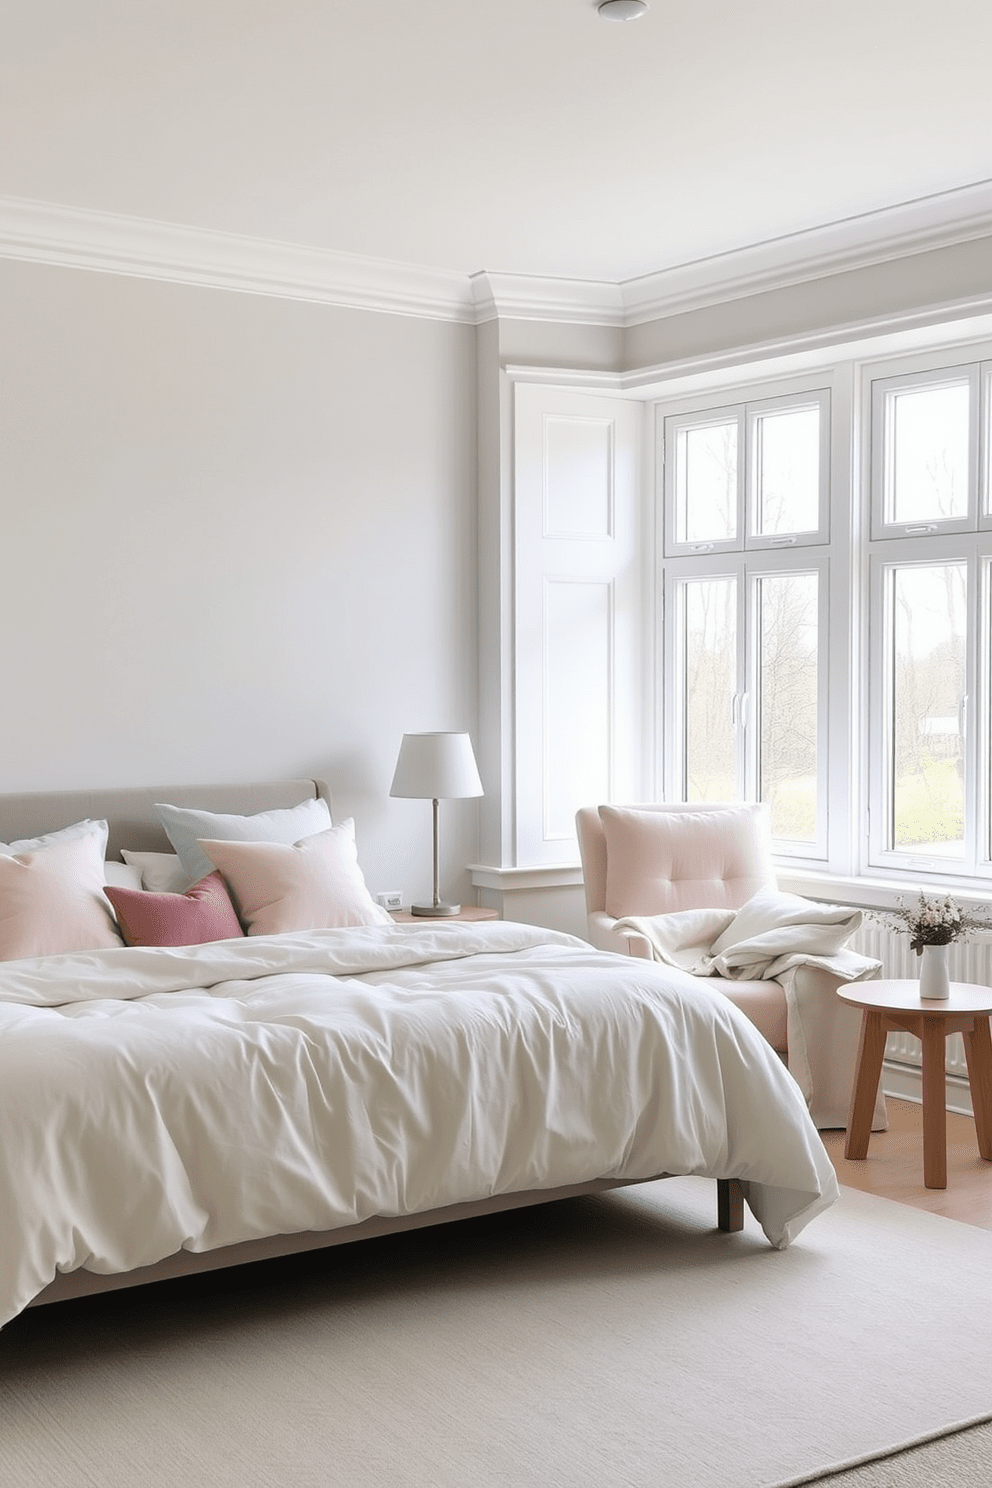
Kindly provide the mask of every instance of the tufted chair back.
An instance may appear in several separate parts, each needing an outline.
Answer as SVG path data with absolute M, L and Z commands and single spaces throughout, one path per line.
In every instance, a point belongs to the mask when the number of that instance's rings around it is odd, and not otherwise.
M 619 949 L 612 922 L 625 915 L 652 915 L 699 908 L 739 908 L 761 888 L 775 885 L 767 805 L 756 803 L 657 803 L 632 806 L 581 807 L 576 818 L 583 867 L 590 941 L 605 949 Z

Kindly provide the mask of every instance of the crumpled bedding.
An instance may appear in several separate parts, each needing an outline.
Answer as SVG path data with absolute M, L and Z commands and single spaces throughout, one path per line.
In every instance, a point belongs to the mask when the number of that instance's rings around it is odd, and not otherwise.
M 0 969 L 0 1325 L 13 1317 L 61 1271 L 124 1272 L 186 1249 L 197 1252 L 271 1235 L 330 1229 L 372 1217 L 420 1212 L 495 1195 L 589 1181 L 689 1173 L 742 1179 L 747 1200 L 771 1244 L 782 1248 L 838 1194 L 834 1173 L 795 1082 L 742 1014 L 676 969 L 599 952 L 573 937 L 521 925 L 496 923 L 316 931 L 169 949 L 126 948 L 8 963 Z
M 704 909 L 617 920 L 615 929 L 644 939 L 654 960 L 699 978 L 721 977 L 731 980 L 778 980 L 786 997 L 789 1068 L 806 1099 L 814 1124 L 820 1129 L 845 1127 L 856 1066 L 861 1021 L 856 1011 L 836 997 L 836 983 L 871 979 L 881 971 L 881 962 L 848 949 L 847 942 L 863 921 L 861 912 L 850 907 L 822 904 L 772 888 L 760 890 L 738 910 Z M 883 1130 L 887 1124 L 884 1096 L 879 1088 L 871 1129 Z
M 828 971 L 844 980 L 859 980 L 878 971 L 880 963 L 846 949 L 847 943 L 862 923 L 861 912 L 850 907 L 824 904 L 772 889 L 762 889 L 738 909 L 699 909 L 645 917 L 628 917 L 617 920 L 614 929 L 638 935 L 648 943 L 654 959 L 698 977 L 718 975 L 732 980 L 777 980 L 801 965 Z

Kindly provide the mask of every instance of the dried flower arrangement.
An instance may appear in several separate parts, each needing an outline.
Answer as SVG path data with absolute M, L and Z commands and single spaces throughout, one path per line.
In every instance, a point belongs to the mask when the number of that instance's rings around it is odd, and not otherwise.
M 945 945 L 979 931 L 992 931 L 992 920 L 986 912 L 975 912 L 963 909 L 949 896 L 938 898 L 928 898 L 921 892 L 917 901 L 910 905 L 900 903 L 899 908 L 891 913 L 867 911 L 867 916 L 891 929 L 909 934 L 911 948 L 920 956 L 924 947 L 930 945 Z

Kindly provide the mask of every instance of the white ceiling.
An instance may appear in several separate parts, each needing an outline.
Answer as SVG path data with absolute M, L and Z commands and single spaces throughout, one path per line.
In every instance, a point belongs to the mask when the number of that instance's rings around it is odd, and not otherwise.
M 586 0 L 0 0 L 0 194 L 470 274 L 481 270 L 615 283 L 992 178 L 992 3 L 978 0 L 654 0 L 645 19 L 624 25 L 605 23 Z

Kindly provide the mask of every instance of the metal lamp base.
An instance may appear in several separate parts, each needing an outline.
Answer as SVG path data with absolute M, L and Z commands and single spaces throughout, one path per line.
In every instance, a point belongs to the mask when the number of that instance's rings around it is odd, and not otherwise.
M 461 904 L 451 904 L 438 903 L 434 904 L 412 904 L 411 909 L 412 915 L 427 917 L 449 917 L 459 914 L 461 910 Z

